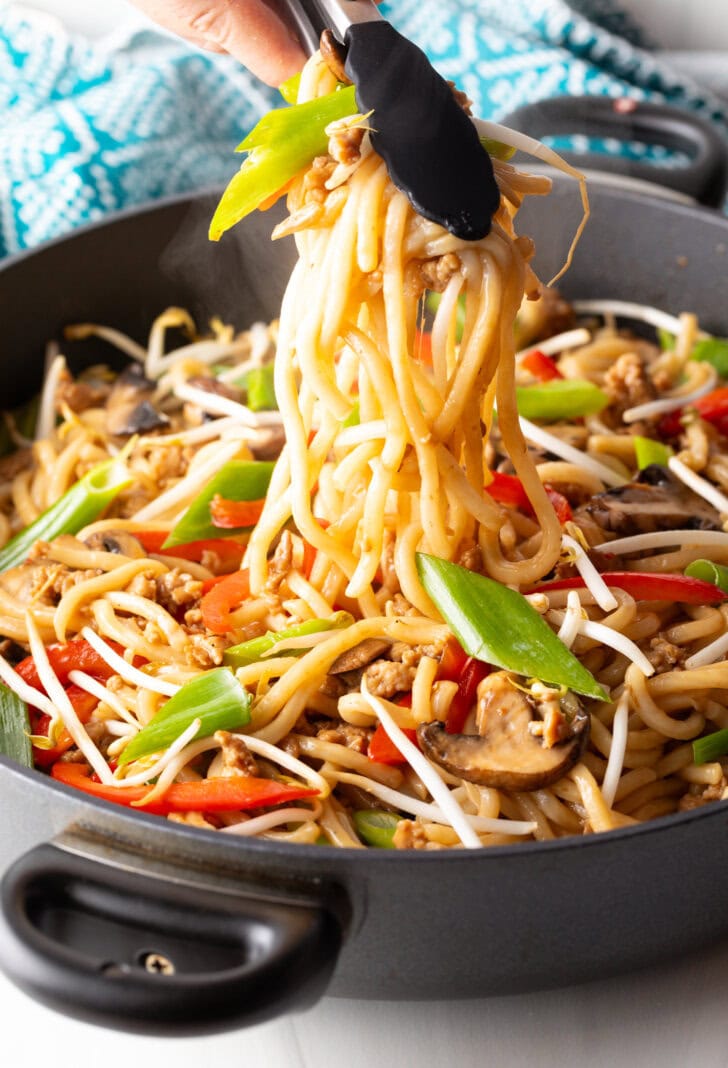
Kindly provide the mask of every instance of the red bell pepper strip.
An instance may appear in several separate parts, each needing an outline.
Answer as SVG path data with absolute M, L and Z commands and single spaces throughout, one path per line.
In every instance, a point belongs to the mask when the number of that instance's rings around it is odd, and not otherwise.
M 671 601 L 690 604 L 716 604 L 726 600 L 726 593 L 711 583 L 679 574 L 664 574 L 645 572 L 606 572 L 601 575 L 607 586 L 622 589 L 637 600 L 652 601 Z M 538 585 L 529 592 L 547 593 L 558 590 L 583 589 L 586 585 L 583 578 L 576 576 Z
M 692 402 L 691 407 L 697 411 L 701 418 L 711 423 L 722 434 L 728 436 L 728 387 L 721 387 Z
M 34 765 L 39 768 L 47 768 L 54 764 L 73 744 L 73 739 L 64 727 L 60 732 L 55 745 L 49 749 L 43 749 L 34 745 L 32 751 Z M 72 685 L 65 690 L 80 721 L 85 724 L 90 718 L 93 711 L 98 703 L 98 698 L 77 686 Z M 47 736 L 50 718 L 47 714 L 31 707 L 29 713 L 32 733 L 37 736 Z
M 288 785 L 274 780 L 240 775 L 180 783 L 173 783 L 163 795 L 147 805 L 139 806 L 140 811 L 163 815 L 173 812 L 215 812 L 247 810 L 318 795 L 318 791 L 309 787 Z M 59 762 L 52 767 L 51 774 L 53 779 L 99 798 L 128 806 L 138 803 L 152 790 L 151 786 L 114 787 L 94 781 L 86 765 Z
M 249 574 L 248 570 L 241 570 L 223 578 L 212 586 L 208 591 L 204 593 L 200 603 L 203 622 L 207 629 L 216 634 L 226 634 L 232 627 L 231 612 L 238 608 L 250 594 Z
M 491 666 L 474 658 L 469 658 L 464 667 L 458 683 L 458 690 L 454 696 L 449 707 L 445 724 L 447 733 L 455 734 L 462 733 L 467 717 L 476 699 L 478 685 L 491 673 Z
M 417 329 L 415 335 L 413 350 L 413 356 L 416 361 L 426 366 L 431 367 L 433 362 L 431 333 Z
M 707 393 L 690 404 L 689 408 L 697 412 L 702 419 L 710 423 L 724 436 L 728 436 L 728 387 L 724 386 Z M 679 408 L 664 415 L 658 422 L 658 432 L 662 438 L 671 439 L 677 437 L 683 429 L 684 408 Z
M 658 436 L 663 440 L 672 440 L 678 437 L 682 433 L 683 427 L 682 419 L 683 415 L 683 408 L 678 409 L 665 414 L 658 420 L 657 427 Z
M 69 673 L 74 670 L 82 671 L 96 678 L 106 680 L 117 672 L 107 663 L 85 639 L 78 638 L 65 643 L 56 643 L 46 646 L 46 652 L 51 666 L 62 685 L 67 686 Z M 27 656 L 14 668 L 28 684 L 44 692 L 33 657 Z M 119 655 L 123 655 L 123 649 L 118 643 L 108 642 Z
M 569 502 L 565 496 L 547 484 L 544 484 L 547 495 L 553 507 L 557 517 L 561 525 L 573 519 L 573 513 Z
M 530 512 L 532 510 L 529 499 L 521 481 L 517 476 L 497 472 L 492 472 L 492 480 L 485 488 L 486 492 L 497 502 L 503 504 Z
M 246 546 L 232 538 L 215 538 L 195 541 L 164 548 L 163 544 L 169 536 L 169 531 L 144 531 L 133 533 L 147 553 L 172 556 L 200 563 L 203 553 L 208 552 L 215 553 L 219 558 L 221 568 L 230 571 L 239 567 Z
M 554 360 L 538 349 L 534 349 L 525 356 L 520 362 L 520 366 L 542 383 L 556 379 L 563 379 L 564 377 L 556 365 Z
M 390 739 L 381 723 L 379 723 L 370 740 L 367 753 L 370 760 L 379 763 L 392 766 L 405 764 L 407 762 L 394 743 Z M 417 735 L 414 729 L 403 728 L 403 734 L 417 746 Z
M 437 680 L 454 681 L 459 682 L 469 658 L 455 638 L 449 638 L 441 655 L 437 676 Z
M 510 475 L 499 472 L 493 472 L 493 481 L 485 487 L 486 491 L 493 499 L 499 503 L 519 509 L 529 516 L 534 514 L 532 506 L 521 481 L 517 476 Z M 568 500 L 561 494 L 546 483 L 544 487 L 559 520 L 562 525 L 574 517 Z
M 231 529 L 254 526 L 260 518 L 266 499 L 233 501 L 216 494 L 212 499 L 209 506 L 211 519 L 214 526 L 223 529 Z

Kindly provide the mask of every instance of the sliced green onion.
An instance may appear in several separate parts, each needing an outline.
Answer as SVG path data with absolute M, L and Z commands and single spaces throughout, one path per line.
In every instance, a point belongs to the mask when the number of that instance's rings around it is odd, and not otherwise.
M 353 618 L 348 612 L 340 611 L 329 618 L 308 620 L 276 632 L 270 632 L 229 648 L 225 651 L 223 659 L 225 664 L 236 669 L 257 662 L 274 646 L 285 641 L 335 629 L 342 629 L 349 626 L 354 622 Z M 291 655 L 301 654 L 304 650 L 296 648 L 291 650 Z
M 212 219 L 209 234 L 211 240 L 219 240 L 222 234 L 270 198 L 317 156 L 325 154 L 329 145 L 325 129 L 332 121 L 358 113 L 353 85 L 307 102 L 267 112 L 236 150 L 250 153 L 225 190 Z
M 30 525 L 13 537 L 0 552 L 0 572 L 23 563 L 36 540 L 50 541 L 63 534 L 75 534 L 85 526 L 94 521 L 122 490 L 130 486 L 134 478 L 124 463 L 118 457 L 97 465 L 88 472 Z
M 374 847 L 391 849 L 395 848 L 393 840 L 397 826 L 403 817 L 397 815 L 393 813 L 381 810 L 360 810 L 354 812 L 352 817 L 355 828 L 360 838 L 367 844 Z
M 518 413 L 525 419 L 551 422 L 594 414 L 602 410 L 608 403 L 608 396 L 595 385 L 587 380 L 569 379 L 555 379 L 541 384 L 516 388 Z
M 419 552 L 416 558 L 419 577 L 425 590 L 468 655 L 530 678 L 536 678 L 556 686 L 564 686 L 578 693 L 601 700 L 608 699 L 605 691 L 521 594 L 491 579 L 444 560 Z
M 274 466 L 274 462 L 231 460 L 223 466 L 194 500 L 172 530 L 164 543 L 163 549 L 191 542 L 235 535 L 249 529 L 244 527 L 223 530 L 213 524 L 210 512 L 210 504 L 214 496 L 218 495 L 230 501 L 251 501 L 263 499 L 266 495 Z
M 716 586 L 728 594 L 728 567 L 706 559 L 699 559 L 690 563 L 685 569 L 686 576 L 708 582 Z
M 243 386 L 247 392 L 247 406 L 253 411 L 270 411 L 278 409 L 274 386 L 274 368 L 272 363 L 259 367 L 253 368 L 244 375 Z
M 716 760 L 728 753 L 728 730 L 723 729 L 698 739 L 692 742 L 694 763 L 699 765 Z
M 656 464 L 667 467 L 669 459 L 673 454 L 673 450 L 668 446 L 651 438 L 635 435 L 633 441 L 638 469 L 642 470 L 651 465 Z
M 124 765 L 132 761 L 167 748 L 198 717 L 201 722 L 196 738 L 208 737 L 218 730 L 234 730 L 249 724 L 251 698 L 228 668 L 220 667 L 204 673 L 190 680 L 160 708 L 149 724 L 136 734 L 124 749 L 119 759 L 119 764 Z
M 0 754 L 26 767 L 33 767 L 29 720 L 27 705 L 8 687 L 0 682 Z
M 702 362 L 708 362 L 718 373 L 723 378 L 728 378 L 728 339 L 718 338 L 707 338 L 699 341 L 695 344 L 691 353 L 691 359 Z

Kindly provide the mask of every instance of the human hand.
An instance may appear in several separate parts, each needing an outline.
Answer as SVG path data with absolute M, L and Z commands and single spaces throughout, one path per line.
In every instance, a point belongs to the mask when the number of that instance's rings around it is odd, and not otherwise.
M 276 10 L 275 0 L 194 0 L 131 0 L 135 5 L 160 25 L 196 45 L 208 50 L 232 55 L 264 82 L 277 86 L 301 69 L 307 57 L 293 30 Z

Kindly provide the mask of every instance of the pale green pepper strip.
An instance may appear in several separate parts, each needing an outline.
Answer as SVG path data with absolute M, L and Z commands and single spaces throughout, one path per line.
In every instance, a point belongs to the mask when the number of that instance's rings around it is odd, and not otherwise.
M 244 381 L 244 387 L 247 393 L 247 406 L 254 412 L 266 410 L 270 411 L 278 409 L 274 386 L 274 368 L 271 363 L 260 367 L 253 368 L 246 373 Z
M 608 403 L 608 396 L 595 385 L 587 380 L 571 379 L 556 379 L 537 385 L 516 388 L 518 414 L 529 420 L 552 422 L 580 417 L 596 413 L 602 410 Z
M 416 559 L 419 577 L 425 590 L 468 655 L 507 670 L 557 686 L 564 686 L 578 693 L 601 700 L 608 700 L 606 692 L 521 594 L 491 579 L 444 560 L 418 552 Z
M 305 103 L 273 111 L 266 114 L 238 147 L 238 151 L 246 151 L 250 154 L 225 190 L 211 222 L 209 234 L 211 240 L 219 240 L 222 234 L 269 199 L 317 156 L 326 153 L 329 144 L 325 129 L 332 121 L 357 113 L 354 88 L 351 86 Z
M 673 454 L 673 450 L 668 446 L 651 438 L 635 435 L 633 441 L 638 469 L 642 471 L 645 467 L 656 464 L 666 467 L 670 458 Z

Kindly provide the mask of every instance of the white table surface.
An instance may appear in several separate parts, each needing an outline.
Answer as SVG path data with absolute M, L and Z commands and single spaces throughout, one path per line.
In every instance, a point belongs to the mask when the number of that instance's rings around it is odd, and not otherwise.
M 0 975 L 1 1064 L 14 1068 L 77 1068 L 81 1065 L 114 1068 L 153 1064 L 184 1068 L 248 1066 L 286 1068 L 442 1068 L 449 1065 L 520 1068 L 622 1068 L 669 1068 L 694 1065 L 704 1068 L 728 1068 L 728 945 L 687 961 L 667 962 L 658 969 L 559 991 L 464 1002 L 396 1003 L 325 999 L 310 1011 L 240 1032 L 206 1038 L 160 1039 L 115 1034 L 67 1019 L 35 1004 Z M 664 48 L 728 48 L 727 0 L 624 0 L 651 28 Z M 139 20 L 123 0 L 35 0 L 35 4 L 59 16 L 71 29 L 97 35 Z
M 0 977 L 3 1064 L 13 1068 L 80 1068 L 127 1068 L 138 1065 L 172 1065 L 176 1068 L 236 1068 L 373 1068 L 446 1068 L 451 1065 L 466 1068 L 582 1068 L 690 1068 L 725 1068 L 728 1064 L 728 1020 L 725 1007 L 728 995 L 728 946 L 700 957 L 628 976 L 545 993 L 461 1002 L 395 1003 L 325 999 L 306 1013 L 234 1033 L 201 1038 L 163 1039 L 116 1034 L 67 1019 L 38 1006 Z

